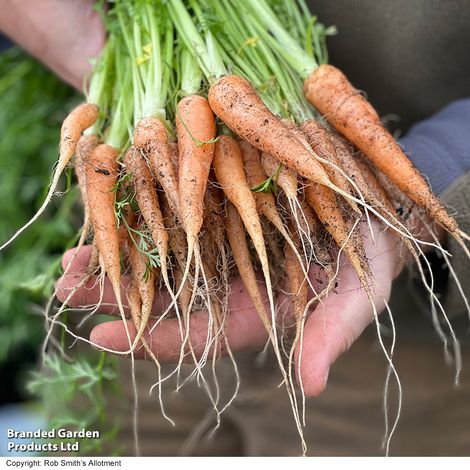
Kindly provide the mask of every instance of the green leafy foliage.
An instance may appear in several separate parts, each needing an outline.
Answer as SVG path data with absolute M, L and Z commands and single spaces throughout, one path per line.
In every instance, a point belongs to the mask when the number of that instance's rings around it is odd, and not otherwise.
M 106 453 L 103 446 L 112 442 L 118 430 L 117 425 L 109 425 L 106 410 L 109 401 L 110 391 L 115 395 L 117 390 L 116 385 L 116 359 L 103 353 L 95 353 L 91 352 L 82 358 L 70 363 L 55 355 L 47 355 L 43 369 L 39 372 L 34 372 L 28 385 L 30 392 L 41 397 L 49 428 L 66 428 L 72 430 L 78 430 L 83 429 L 100 431 L 100 439 L 85 439 L 81 441 L 80 453 L 86 455 L 94 453 L 101 454 Z M 117 448 L 112 450 L 117 453 Z
M 276 193 L 278 188 L 277 181 L 283 165 L 279 164 L 277 169 L 276 169 L 275 173 L 255 187 L 251 188 L 251 192 L 266 193 Z

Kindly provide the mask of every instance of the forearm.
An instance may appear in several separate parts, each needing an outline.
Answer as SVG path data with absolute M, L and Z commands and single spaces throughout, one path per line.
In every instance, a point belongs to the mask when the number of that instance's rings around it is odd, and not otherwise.
M 34 6 L 33 8 L 30 0 L 0 0 L 0 30 L 7 36 L 32 54 L 38 56 L 48 55 L 52 46 L 46 33 L 55 22 L 59 28 L 60 20 L 56 15 L 57 9 L 54 7 L 58 0 L 34 0 Z
M 93 9 L 94 0 L 0 0 L 0 31 L 44 63 L 63 79 L 77 88 L 81 89 L 83 78 L 90 69 L 90 59 L 99 55 L 105 39 L 104 29 L 98 14 Z

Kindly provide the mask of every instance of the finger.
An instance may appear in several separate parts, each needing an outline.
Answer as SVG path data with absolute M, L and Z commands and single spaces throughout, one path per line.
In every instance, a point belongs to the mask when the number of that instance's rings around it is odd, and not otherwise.
M 240 279 L 236 278 L 232 283 L 232 290 L 229 300 L 229 307 L 230 311 L 226 323 L 225 338 L 233 352 L 244 350 L 260 350 L 264 345 L 267 338 L 267 333 Z M 161 362 L 174 362 L 178 360 L 182 345 L 180 328 L 177 319 L 165 319 L 160 323 L 149 333 L 155 322 L 151 322 L 145 337 L 153 352 Z M 124 325 L 119 321 L 102 323 L 93 329 L 90 341 L 104 348 L 122 352 L 129 350 L 129 346 Z M 209 316 L 207 310 L 191 313 L 189 329 L 190 333 L 189 339 L 196 357 L 200 357 L 205 348 L 208 335 Z M 135 329 L 129 320 L 128 325 L 132 341 L 135 336 Z M 136 353 L 136 357 L 145 358 L 145 351 L 140 347 Z M 226 348 L 223 343 L 217 354 L 226 354 Z
M 92 250 L 92 246 L 86 245 L 79 248 L 80 249 L 74 248 L 69 250 L 63 255 L 61 265 L 62 265 L 62 269 L 68 273 L 81 272 L 86 270 L 88 266 L 91 255 Z
M 68 296 L 73 292 L 73 294 L 67 303 L 72 308 L 93 308 L 99 306 L 99 312 L 104 314 L 113 315 L 120 315 L 113 287 L 108 277 L 101 281 L 100 276 L 92 275 L 89 278 L 84 284 L 77 288 L 77 287 L 87 275 L 83 273 L 78 273 L 68 274 L 60 278 L 56 286 L 56 295 L 60 302 L 65 302 Z M 171 303 L 171 298 L 165 287 L 160 288 L 162 289 L 156 290 L 153 302 L 152 313 L 153 316 L 159 316 L 168 309 Z M 126 316 L 130 316 L 130 312 L 127 302 L 127 290 L 131 281 L 130 277 L 126 276 L 121 276 L 121 296 Z
M 56 285 L 56 296 L 60 302 L 67 302 L 68 306 L 75 309 L 82 308 L 96 308 L 99 304 L 99 309 L 100 313 L 115 315 L 119 315 L 119 311 L 113 288 L 108 278 L 95 275 L 88 275 L 85 271 L 66 274 L 59 279 Z M 130 281 L 129 277 L 121 276 L 121 297 L 123 300 L 123 305 L 126 315 L 130 314 L 127 304 L 127 298 L 126 294 Z M 85 278 L 89 278 L 84 283 L 83 282 Z
M 84 246 L 79 251 L 72 249 L 66 252 L 62 259 L 62 265 L 64 269 L 70 264 L 66 273 L 58 281 L 56 287 L 56 295 L 60 302 L 65 302 L 70 294 L 75 290 L 72 296 L 67 302 L 70 308 L 90 307 L 94 307 L 100 304 L 99 311 L 104 314 L 119 315 L 119 312 L 113 288 L 108 278 L 106 276 L 103 281 L 99 276 L 94 275 L 90 275 L 86 283 L 77 288 L 87 275 L 86 273 L 92 249 L 92 246 Z M 170 294 L 164 289 L 156 292 L 153 308 L 154 315 L 160 315 L 170 304 Z M 123 300 L 126 316 L 131 315 L 127 305 L 127 291 L 130 281 L 129 276 L 121 276 L 121 297 Z
M 305 394 L 309 396 L 318 396 L 325 388 L 331 366 L 341 354 L 348 350 L 355 341 L 374 318 L 374 312 L 370 301 L 351 265 L 347 263 L 341 269 L 339 276 L 337 288 L 320 304 L 316 308 L 306 323 L 302 344 L 302 355 L 300 359 L 300 377 Z M 373 282 L 374 302 L 377 312 L 381 312 L 384 307 L 384 299 L 388 299 L 394 274 L 394 256 L 395 242 L 394 237 L 386 233 L 377 233 L 375 246 L 371 244 L 370 240 L 366 242 Z M 299 376 L 299 361 L 300 347 L 296 349 L 296 372 Z

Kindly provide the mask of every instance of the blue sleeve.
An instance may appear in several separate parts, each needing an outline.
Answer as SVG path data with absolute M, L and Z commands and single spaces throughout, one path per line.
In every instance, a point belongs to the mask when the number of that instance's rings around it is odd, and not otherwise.
M 461 176 L 470 171 L 470 98 L 466 98 L 451 103 L 433 116 L 413 126 L 410 130 L 400 141 L 406 153 L 415 165 L 428 180 L 433 191 L 437 194 L 441 194 L 451 184 Z
M 0 33 L 0 52 L 1 52 L 11 47 L 12 45 L 11 41 L 4 36 Z

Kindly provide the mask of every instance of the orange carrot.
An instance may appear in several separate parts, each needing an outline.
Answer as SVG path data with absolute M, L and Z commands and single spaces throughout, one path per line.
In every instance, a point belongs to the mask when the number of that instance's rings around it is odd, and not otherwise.
M 133 283 L 137 286 L 141 301 L 141 312 L 139 322 L 136 326 L 137 330 L 132 349 L 138 344 L 142 337 L 152 312 L 154 298 L 155 296 L 155 278 L 157 274 L 157 270 L 150 266 L 146 257 L 139 249 L 140 243 L 140 235 L 134 232 L 129 235 L 128 250 L 129 259 L 132 271 L 132 275 Z M 134 231 L 142 227 L 136 225 Z
M 19 236 L 24 231 L 36 221 L 44 211 L 48 205 L 55 191 L 62 173 L 70 161 L 76 149 L 77 143 L 83 131 L 93 125 L 98 118 L 99 110 L 96 105 L 87 103 L 82 103 L 72 110 L 65 119 L 62 125 L 59 149 L 59 157 L 52 179 L 48 193 L 43 203 L 34 216 L 7 241 L 0 247 L 0 252 Z
M 174 213 L 179 213 L 178 181 L 174 171 L 168 139 L 168 133 L 164 125 L 158 118 L 152 117 L 147 117 L 140 120 L 134 131 L 134 145 L 143 151 L 148 160 L 149 165 L 155 177 L 162 187 L 168 197 L 171 208 Z
M 90 215 L 94 232 L 94 238 L 99 254 L 102 271 L 107 274 L 112 286 L 122 320 L 124 324 L 131 354 L 133 352 L 130 336 L 122 303 L 120 285 L 121 278 L 120 263 L 120 245 L 114 208 L 115 198 L 115 190 L 118 179 L 119 167 L 117 162 L 118 150 L 107 144 L 100 144 L 93 150 L 86 168 L 86 189 L 88 197 Z
M 329 250 L 331 241 L 329 233 L 324 228 L 311 208 L 307 203 L 303 193 L 303 197 L 299 198 L 303 216 L 300 221 L 302 232 L 309 234 L 313 242 L 314 252 L 313 261 L 322 266 L 329 281 L 334 278 L 334 264 L 333 259 Z
M 162 275 L 166 286 L 170 289 L 167 266 L 169 236 L 165 228 L 163 217 L 160 207 L 156 189 L 154 181 L 146 162 L 142 157 L 139 151 L 134 147 L 130 147 L 126 153 L 124 159 L 126 166 L 126 171 L 130 176 L 134 187 L 136 200 L 140 211 L 153 239 L 159 255 L 161 266 Z
M 180 225 L 178 225 L 176 215 L 171 210 L 169 202 L 165 195 L 161 195 L 160 200 L 160 204 L 164 218 L 164 223 L 169 235 L 169 244 L 172 252 L 180 268 L 184 271 L 187 255 L 186 237 L 184 231 Z
M 252 240 L 261 262 L 266 269 L 266 273 L 269 273 L 268 268 L 267 257 L 260 220 L 257 211 L 256 203 L 253 194 L 250 189 L 244 172 L 241 152 L 237 141 L 231 137 L 227 136 L 220 136 L 216 146 L 213 164 L 216 177 L 228 199 L 235 205 L 246 228 Z
M 291 298 L 293 315 L 295 320 L 295 336 L 289 354 L 289 364 L 292 364 L 295 349 L 302 337 L 302 333 L 305 320 L 306 310 L 308 302 L 308 286 L 302 268 L 302 266 L 290 245 L 286 244 L 284 249 L 285 257 L 285 269 L 287 278 L 288 290 Z M 288 371 L 292 371 L 290 367 Z
M 260 218 L 263 231 L 263 235 L 268 249 L 268 255 L 270 259 L 270 271 L 274 286 L 276 287 L 280 278 L 283 276 L 280 268 L 284 265 L 284 257 L 283 252 L 284 240 L 277 235 L 279 235 L 277 229 L 263 216 Z
M 90 213 L 94 231 L 94 238 L 106 272 L 110 280 L 119 302 L 120 302 L 120 250 L 114 206 L 115 198 L 114 190 L 118 180 L 119 167 L 117 161 L 118 151 L 107 144 L 100 144 L 93 150 L 86 168 L 86 189 L 88 197 Z
M 325 170 L 334 184 L 348 194 L 353 194 L 354 191 L 350 183 L 341 171 L 339 170 L 340 166 L 336 153 L 336 149 L 330 137 L 330 134 L 319 121 L 312 119 L 302 123 L 300 128 L 307 139 L 308 143 L 319 156 L 331 164 L 322 163 Z M 348 203 L 355 212 L 361 212 L 355 201 L 347 199 Z
M 92 134 L 87 135 L 82 135 L 77 144 L 76 150 L 75 171 L 82 198 L 84 210 L 84 218 L 81 235 L 77 245 L 77 249 L 75 253 L 78 254 L 79 250 L 84 244 L 91 230 L 91 223 L 89 214 L 88 199 L 86 189 L 86 164 L 92 152 L 100 142 L 99 138 Z M 75 254 L 74 256 L 70 262 L 75 258 Z
M 178 104 L 176 116 L 176 127 L 178 139 L 178 172 L 179 217 L 186 235 L 187 245 L 187 254 L 183 278 L 179 289 L 185 288 L 187 279 L 190 272 L 193 255 L 195 256 L 195 269 L 192 298 L 185 316 L 186 330 L 185 344 L 189 339 L 189 315 L 197 290 L 199 271 L 202 266 L 200 247 L 198 238 L 204 219 L 204 197 L 214 151 L 214 145 L 211 141 L 215 139 L 216 128 L 214 116 L 206 99 L 197 95 L 183 97 Z M 190 344 L 191 353 L 196 362 L 193 349 Z M 204 280 L 207 281 L 203 269 L 202 274 Z M 209 314 L 211 314 L 211 307 L 209 303 Z
M 351 238 L 350 227 L 343 215 L 334 192 L 323 186 L 313 183 L 305 187 L 305 193 L 308 204 L 313 208 L 321 222 L 340 248 L 344 251 L 349 261 L 355 270 L 364 289 L 370 294 L 369 284 L 368 286 L 366 261 L 361 258 Z
M 82 103 L 72 110 L 63 122 L 61 129 L 59 162 L 55 172 L 60 174 L 70 160 L 74 153 L 78 142 L 83 131 L 92 126 L 98 118 L 99 114 L 99 109 L 96 105 L 88 103 Z
M 280 354 L 277 338 L 277 332 L 275 326 L 275 312 L 272 285 L 268 258 L 266 250 L 262 227 L 253 195 L 248 185 L 244 171 L 241 152 L 238 143 L 233 137 L 225 136 L 220 136 L 215 149 L 213 165 L 217 179 L 229 201 L 235 206 L 246 229 L 252 241 L 260 262 L 265 280 L 270 305 L 273 328 L 271 329 L 273 346 L 282 372 L 285 376 L 285 371 Z
M 275 183 L 284 191 L 288 199 L 295 199 L 297 196 L 298 182 L 296 173 L 287 167 L 282 167 L 279 171 L 279 161 L 268 153 L 264 152 L 261 155 L 261 163 L 263 171 L 267 178 L 277 174 Z
M 291 247 L 298 258 L 300 256 L 291 237 L 286 229 L 277 209 L 274 197 L 272 193 L 260 192 L 252 192 L 258 209 L 274 226 Z M 243 140 L 240 144 L 245 170 L 249 186 L 252 188 L 258 186 L 264 181 L 265 177 L 261 164 L 260 157 L 258 150 Z
M 204 198 L 204 225 L 207 231 L 209 231 L 217 249 L 220 253 L 225 252 L 225 232 L 223 220 L 223 198 L 222 191 L 214 185 L 215 175 L 209 178 L 209 181 Z
M 168 144 L 170 152 L 170 156 L 173 166 L 174 173 L 176 177 L 178 177 L 179 169 L 179 159 L 178 146 L 177 142 L 169 142 Z
M 271 112 L 259 97 L 248 81 L 238 76 L 232 75 L 222 77 L 211 86 L 208 98 L 213 111 L 239 136 L 264 152 L 272 155 L 284 165 L 292 169 L 305 178 L 331 188 L 336 189 L 321 165 L 315 158 L 315 153 L 304 146 L 287 126 Z
M 325 117 L 332 125 L 360 150 L 366 157 L 416 204 L 427 211 L 432 218 L 440 223 L 453 235 L 458 235 L 460 231 L 456 222 L 446 211 L 439 199 L 433 194 L 425 180 L 405 154 L 393 137 L 383 126 L 377 113 L 372 106 L 359 91 L 355 89 L 342 72 L 331 65 L 321 65 L 306 79 L 304 88 L 305 96 Z
M 252 188 L 259 186 L 265 179 L 265 175 L 262 168 L 258 150 L 250 144 L 244 141 L 239 142 L 239 143 L 248 184 Z M 283 222 L 277 210 L 273 194 L 269 192 L 253 192 L 254 197 L 259 211 L 283 234 L 285 231 Z
M 206 99 L 197 95 L 192 95 L 184 98 L 178 103 L 178 110 L 176 118 L 176 124 L 178 139 L 179 161 L 179 189 L 181 221 L 187 235 L 189 256 L 192 255 L 193 247 L 202 226 L 204 205 L 203 201 L 214 152 L 214 145 L 211 141 L 216 137 L 215 118 Z
M 83 202 L 84 208 L 84 227 L 88 227 L 89 219 L 89 215 L 88 200 L 86 190 L 86 166 L 87 160 L 91 154 L 91 152 L 100 144 L 100 140 L 95 134 L 82 135 L 77 144 L 76 150 L 75 171 Z
M 231 249 L 233 257 L 237 266 L 238 272 L 258 314 L 268 332 L 271 331 L 268 315 L 259 289 L 257 280 L 251 259 L 243 224 L 239 214 L 236 208 L 231 202 L 227 202 L 226 207 L 226 213 L 225 224 L 227 236 Z

